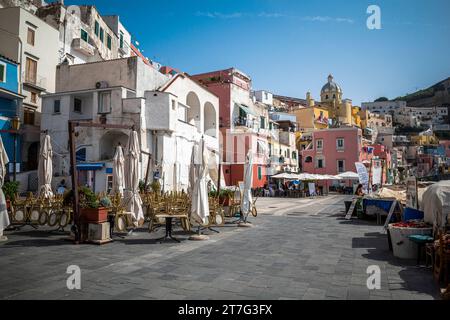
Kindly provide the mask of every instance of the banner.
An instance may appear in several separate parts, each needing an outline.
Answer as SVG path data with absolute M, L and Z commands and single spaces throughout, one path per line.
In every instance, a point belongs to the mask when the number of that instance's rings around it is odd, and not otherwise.
M 316 192 L 315 183 L 308 183 L 309 192 L 310 196 L 315 196 L 316 194 Z
M 363 185 L 363 189 L 366 194 L 370 193 L 369 192 L 369 185 L 368 187 L 369 180 L 369 176 L 367 170 L 367 169 L 364 164 L 360 162 L 356 162 L 355 165 L 357 172 L 359 176 L 359 183 Z
M 372 171 L 373 185 L 380 184 L 381 184 L 382 174 L 382 167 L 380 166 L 374 166 Z
M 418 209 L 418 203 L 417 180 L 415 176 L 412 176 L 407 179 L 406 184 L 406 207 L 412 208 L 414 209 Z

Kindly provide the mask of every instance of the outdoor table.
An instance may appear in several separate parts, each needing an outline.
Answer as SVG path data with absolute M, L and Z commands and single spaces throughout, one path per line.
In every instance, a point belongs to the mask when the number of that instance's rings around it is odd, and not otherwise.
M 164 218 L 165 220 L 165 236 L 158 239 L 156 240 L 161 243 L 166 241 L 166 240 L 170 239 L 176 242 L 180 243 L 181 241 L 176 238 L 172 236 L 172 229 L 173 231 L 172 224 L 172 219 L 175 218 L 185 218 L 188 216 L 184 215 L 169 215 L 166 214 L 162 215 L 157 215 L 159 219 L 160 218 Z
M 421 264 L 420 263 L 421 251 L 422 247 L 423 249 L 427 243 L 431 243 L 434 242 L 434 238 L 430 236 L 426 235 L 416 234 L 414 235 L 409 235 L 408 238 L 413 242 L 417 244 L 418 251 L 417 260 L 417 265 Z

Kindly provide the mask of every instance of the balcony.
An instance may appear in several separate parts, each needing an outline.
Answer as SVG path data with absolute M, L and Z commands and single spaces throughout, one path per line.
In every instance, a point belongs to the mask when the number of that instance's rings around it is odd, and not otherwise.
M 94 56 L 95 54 L 95 47 L 91 45 L 87 42 L 80 38 L 74 38 L 72 42 L 72 48 L 77 51 L 83 54 Z
M 29 73 L 23 72 L 22 75 L 24 85 L 26 85 L 34 88 L 40 91 L 45 91 L 46 89 L 46 78 L 32 73 Z
M 129 47 L 124 45 L 121 49 L 119 46 L 118 52 L 119 50 L 119 54 L 123 56 L 127 56 L 129 53 Z

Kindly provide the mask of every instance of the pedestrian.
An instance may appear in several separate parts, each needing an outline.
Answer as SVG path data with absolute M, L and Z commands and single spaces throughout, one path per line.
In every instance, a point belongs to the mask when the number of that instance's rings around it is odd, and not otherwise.
M 356 192 L 355 190 L 355 195 L 360 196 L 364 196 L 363 185 L 361 184 L 360 183 L 357 187 Z

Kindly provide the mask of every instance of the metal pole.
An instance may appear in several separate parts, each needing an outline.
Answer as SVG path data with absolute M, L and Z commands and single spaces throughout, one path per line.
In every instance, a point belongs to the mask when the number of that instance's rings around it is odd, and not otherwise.
M 17 133 L 15 133 L 13 134 L 14 140 L 14 144 L 13 161 L 13 180 L 15 183 L 16 179 L 17 172 L 16 168 L 16 164 L 17 158 L 16 160 L 17 148 Z
M 148 182 L 149 174 L 149 172 L 152 158 L 150 153 L 148 156 L 149 156 L 146 172 L 145 178 L 145 182 L 144 187 L 145 187 L 145 191 L 147 191 Z
M 72 179 L 73 201 L 72 205 L 73 207 L 74 221 L 75 229 L 74 234 L 75 232 L 75 242 L 79 243 L 81 239 L 81 226 L 79 212 L 79 205 L 78 182 L 78 175 L 76 167 L 76 157 L 74 136 L 75 132 L 75 124 L 71 121 L 68 122 L 69 130 L 69 143 L 70 155 L 71 175 Z

